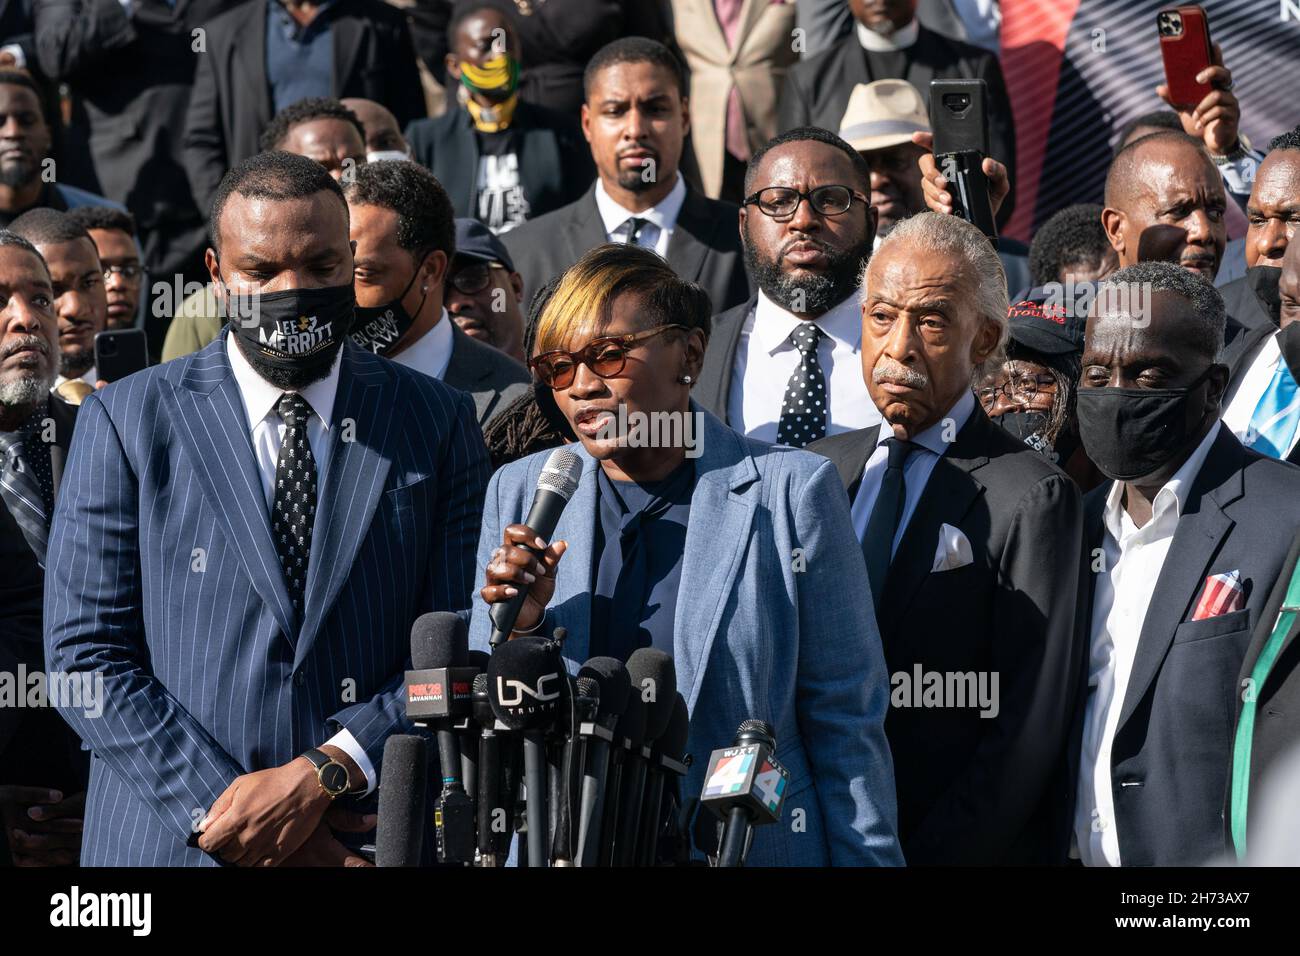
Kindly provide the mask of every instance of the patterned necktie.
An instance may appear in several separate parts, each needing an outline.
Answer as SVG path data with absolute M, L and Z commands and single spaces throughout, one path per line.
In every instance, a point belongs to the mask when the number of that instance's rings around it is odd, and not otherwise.
M 48 406 L 43 402 L 15 433 L 0 434 L 0 497 L 18 525 L 42 568 L 45 562 L 50 520 L 53 508 L 53 482 L 48 445 L 41 439 Z
M 817 355 L 818 344 L 824 334 L 813 322 L 801 321 L 788 338 L 800 354 L 800 363 L 788 380 L 778 424 L 777 443 L 797 447 L 802 447 L 825 436 L 828 418 L 828 403 L 825 385 L 825 377 Z
M 308 402 L 296 393 L 285 393 L 278 401 L 277 410 L 286 427 L 277 462 L 275 487 L 272 509 L 272 531 L 288 591 L 296 612 L 301 618 L 317 496 L 317 478 L 316 467 L 307 438 L 307 424 L 314 412 Z
M 1260 453 L 1279 459 L 1286 458 L 1300 422 L 1300 389 L 1285 360 L 1279 357 L 1278 366 L 1273 377 L 1261 398 L 1251 418 L 1245 444 Z
M 751 155 L 748 139 L 747 126 L 738 88 L 733 82 L 728 95 L 726 112 L 724 141 L 727 152 L 740 161 L 747 161 Z M 743 0 L 714 0 L 715 12 L 729 49 L 734 50 L 740 38 L 739 33 Z
M 627 237 L 625 241 L 626 245 L 639 245 L 639 239 L 646 227 L 651 224 L 647 219 L 636 217 L 631 217 L 625 221 L 624 226 L 627 230 Z
M 911 442 L 892 437 L 885 440 L 888 458 L 879 492 L 870 514 L 862 545 L 874 604 L 879 609 L 888 571 L 892 557 L 893 542 L 903 510 L 906 493 L 904 470 L 906 461 L 917 446 Z M 882 423 L 881 428 L 889 427 L 887 423 Z

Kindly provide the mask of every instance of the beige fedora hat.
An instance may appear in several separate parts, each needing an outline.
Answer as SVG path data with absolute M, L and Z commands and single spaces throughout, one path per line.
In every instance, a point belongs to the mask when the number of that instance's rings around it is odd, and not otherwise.
M 859 84 L 854 87 L 839 129 L 839 135 L 858 151 L 869 151 L 910 142 L 912 133 L 919 131 L 931 132 L 926 106 L 920 92 L 907 81 L 895 79 L 883 79 L 866 84 Z

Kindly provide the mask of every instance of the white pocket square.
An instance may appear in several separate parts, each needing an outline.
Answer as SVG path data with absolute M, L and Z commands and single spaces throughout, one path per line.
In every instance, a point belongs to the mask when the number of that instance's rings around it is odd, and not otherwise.
M 973 563 L 973 552 L 969 541 L 962 531 L 946 523 L 941 525 L 931 573 L 958 569 Z

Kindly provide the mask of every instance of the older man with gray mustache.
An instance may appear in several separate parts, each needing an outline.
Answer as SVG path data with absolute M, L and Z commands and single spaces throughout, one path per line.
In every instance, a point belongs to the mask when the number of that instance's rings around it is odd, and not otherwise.
M 900 835 L 909 864 L 1064 864 L 1069 850 L 1072 783 L 1068 744 L 1084 686 L 1082 636 L 1075 615 L 1082 552 L 1081 497 L 1066 474 L 988 420 L 972 394 L 972 382 L 1002 359 L 1008 307 L 1003 270 L 995 249 L 975 227 L 955 217 L 926 212 L 903 221 L 881 242 L 864 271 L 861 293 L 863 375 L 883 424 L 827 438 L 808 447 L 834 460 L 852 502 L 853 521 L 863 549 L 893 689 L 886 729 L 896 766 Z M 996 688 L 998 699 L 981 709 L 976 687 Z

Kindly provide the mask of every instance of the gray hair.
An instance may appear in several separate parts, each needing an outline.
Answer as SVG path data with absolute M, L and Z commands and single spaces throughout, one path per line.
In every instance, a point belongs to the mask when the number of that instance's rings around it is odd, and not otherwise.
M 872 258 L 896 244 L 910 242 L 925 250 L 945 253 L 956 257 L 973 276 L 976 284 L 975 305 L 979 316 L 997 327 L 999 333 L 997 345 L 985 361 L 974 369 L 972 381 L 977 381 L 997 370 L 1006 360 L 1005 350 L 1008 337 L 1008 297 L 1006 274 L 999 257 L 990 240 L 973 225 L 958 217 L 926 211 L 900 221 L 881 241 Z M 866 298 L 869 260 L 861 275 L 860 286 L 862 300 Z
M 1226 310 L 1221 294 L 1207 279 L 1173 263 L 1162 261 L 1144 261 L 1121 269 L 1107 277 L 1098 287 L 1094 309 L 1103 308 L 1126 311 L 1131 315 L 1149 321 L 1151 304 L 1150 297 L 1156 292 L 1167 292 L 1180 296 L 1191 305 L 1185 333 L 1190 341 L 1213 362 L 1223 348 L 1226 322 Z

